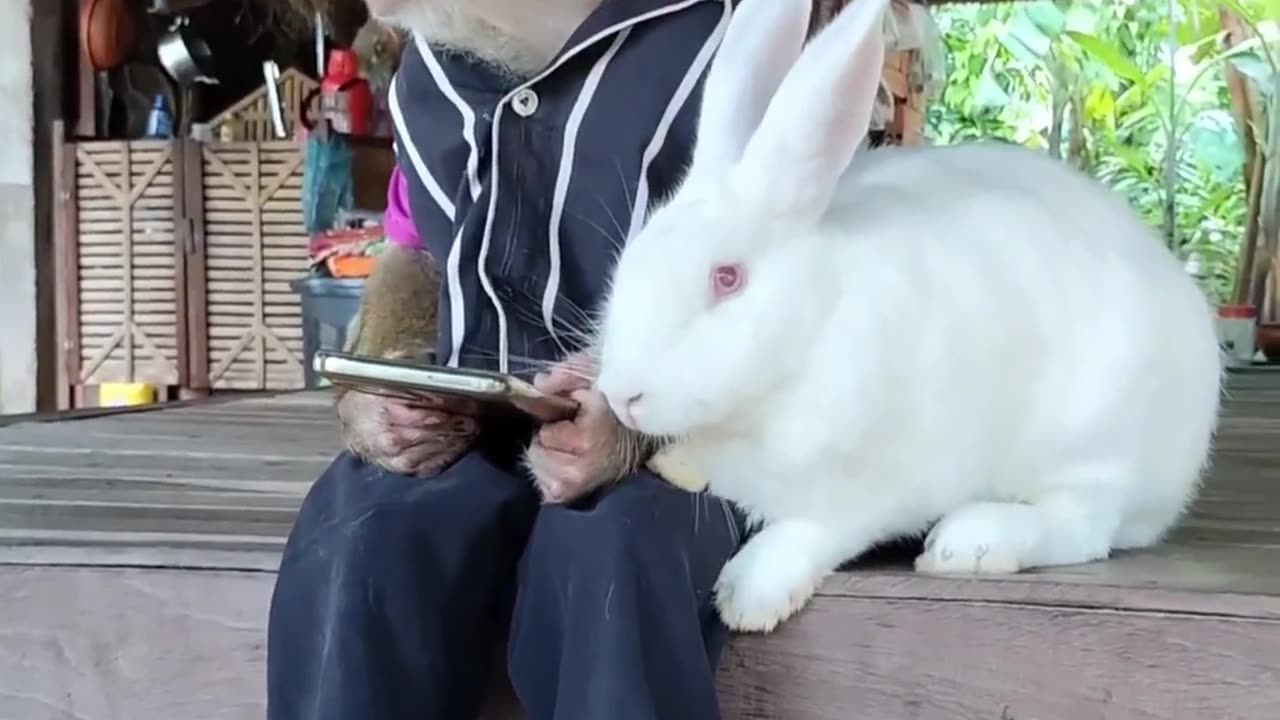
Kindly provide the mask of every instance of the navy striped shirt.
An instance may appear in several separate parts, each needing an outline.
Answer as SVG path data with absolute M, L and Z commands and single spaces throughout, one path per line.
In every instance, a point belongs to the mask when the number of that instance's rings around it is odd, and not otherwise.
M 440 263 L 443 279 L 437 354 L 451 365 L 523 372 L 523 358 L 555 359 L 579 345 L 589 312 L 599 307 L 618 248 L 643 220 L 651 201 L 669 192 L 682 175 L 691 153 L 702 79 L 729 20 L 731 0 L 604 0 L 544 71 L 513 88 L 488 67 L 462 56 L 434 51 L 420 38 L 408 45 L 390 95 L 399 168 L 408 183 L 411 215 L 427 251 Z

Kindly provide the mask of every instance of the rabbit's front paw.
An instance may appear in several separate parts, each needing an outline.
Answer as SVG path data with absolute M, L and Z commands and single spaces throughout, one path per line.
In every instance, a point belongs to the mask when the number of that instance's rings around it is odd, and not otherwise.
M 812 534 L 804 531 L 790 532 L 784 523 L 767 527 L 745 545 L 724 567 L 718 579 L 715 590 L 717 608 L 724 623 L 733 630 L 742 631 L 768 632 L 802 608 L 812 596 L 830 569 L 816 561 Z
M 1034 517 L 1030 506 L 1013 503 L 979 502 L 964 506 L 944 516 L 927 535 L 924 552 L 914 561 L 917 572 L 936 574 L 963 574 L 988 575 L 1017 573 L 1023 566 L 1022 559 L 1034 539 Z

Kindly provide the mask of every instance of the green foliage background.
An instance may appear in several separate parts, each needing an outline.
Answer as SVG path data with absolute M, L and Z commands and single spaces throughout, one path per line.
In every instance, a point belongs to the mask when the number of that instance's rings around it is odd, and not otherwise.
M 1081 167 L 1125 195 L 1197 275 L 1210 298 L 1221 302 L 1230 292 L 1246 215 L 1243 149 L 1223 74 L 1224 62 L 1233 62 L 1249 77 L 1269 86 L 1268 67 L 1260 51 L 1225 53 L 1218 11 L 1223 4 L 1201 0 L 1041 0 L 993 5 L 948 5 L 933 9 L 946 45 L 948 77 L 942 95 L 931 102 L 927 131 L 933 142 L 947 143 L 980 138 L 998 138 L 1045 150 Z M 1226 4 L 1264 19 L 1276 11 L 1277 0 L 1232 0 Z M 1172 164 L 1167 152 L 1173 137 Z

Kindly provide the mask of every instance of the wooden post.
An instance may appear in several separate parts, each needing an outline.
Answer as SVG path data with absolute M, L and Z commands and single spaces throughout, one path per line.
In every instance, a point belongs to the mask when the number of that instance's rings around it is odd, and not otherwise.
M 180 335 L 180 370 L 186 377 L 180 389 L 180 397 L 202 397 L 210 394 L 205 224 L 203 186 L 204 147 L 201 142 L 187 139 L 181 142 L 180 165 L 175 167 L 175 177 L 180 178 L 182 214 L 177 233 L 180 238 L 180 253 L 178 266 L 182 268 Z
M 75 145 L 65 140 L 66 129 L 63 120 L 54 121 L 53 183 L 54 191 L 53 233 L 54 255 L 56 348 L 57 406 L 61 411 L 76 406 L 73 387 L 79 384 L 80 368 L 79 321 L 79 290 L 77 228 L 76 166 Z
M 1250 89 L 1247 78 L 1230 63 L 1223 63 L 1224 79 L 1228 89 L 1232 108 L 1232 112 L 1242 139 L 1242 147 L 1245 155 L 1244 182 L 1249 183 L 1253 176 L 1253 166 L 1256 156 L 1256 143 L 1252 121 L 1255 117 L 1255 105 L 1256 99 Z M 1225 45 L 1227 50 L 1248 39 L 1247 30 L 1236 16 L 1225 7 L 1219 10 L 1220 24 L 1226 31 Z
M 78 40 L 82 31 L 80 24 L 84 9 L 90 0 L 79 0 L 77 3 L 76 62 L 70 66 L 76 68 L 75 79 L 77 95 L 76 136 L 90 138 L 97 136 L 97 117 L 98 113 L 96 87 L 96 73 Z
M 62 400 L 60 374 L 61 352 L 56 315 L 58 284 L 56 274 L 56 250 L 54 241 L 58 187 L 56 183 L 57 165 L 65 135 L 61 121 L 67 116 L 64 89 L 64 71 L 74 60 L 74 46 L 68 42 L 74 20 L 70 13 L 73 3 L 59 1 L 53 2 L 36 2 L 31 5 L 30 45 L 44 53 L 32 68 L 33 117 L 32 121 L 35 261 L 37 298 L 36 311 L 37 372 L 36 383 L 37 410 L 46 411 L 60 408 Z
M 188 295 L 187 284 L 189 272 L 187 265 L 187 249 L 191 244 L 186 205 L 186 155 L 188 151 L 188 142 L 175 138 L 172 142 L 171 159 L 173 167 L 173 238 L 175 309 L 175 347 L 177 358 L 177 381 L 179 397 L 183 396 L 184 391 L 190 384 L 190 327 L 187 316 Z

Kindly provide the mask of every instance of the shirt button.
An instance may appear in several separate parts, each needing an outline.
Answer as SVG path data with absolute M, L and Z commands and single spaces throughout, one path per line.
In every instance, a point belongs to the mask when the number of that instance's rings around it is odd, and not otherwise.
M 529 88 L 524 88 L 515 93 L 512 99 L 512 106 L 515 112 L 522 117 L 531 117 L 536 111 L 539 104 L 539 98 L 536 92 Z

